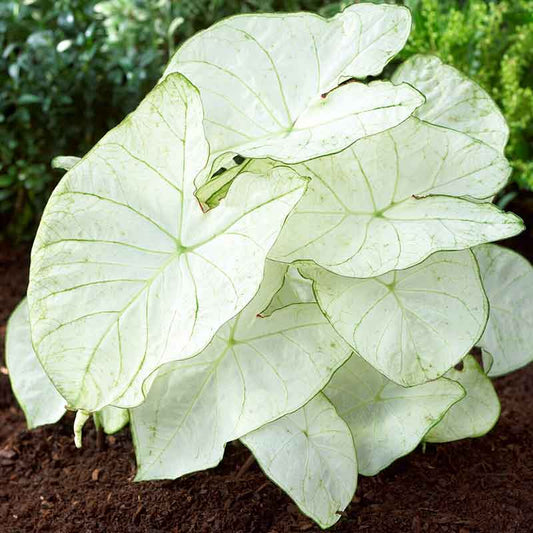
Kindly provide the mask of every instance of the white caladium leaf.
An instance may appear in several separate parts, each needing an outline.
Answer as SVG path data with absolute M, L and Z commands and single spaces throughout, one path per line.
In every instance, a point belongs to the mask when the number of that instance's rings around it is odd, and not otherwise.
M 109 434 L 113 434 L 124 428 L 129 423 L 129 413 L 127 409 L 122 409 L 111 406 L 107 406 L 97 413 L 99 422 L 102 426 L 105 433 Z
M 448 410 L 465 396 L 464 389 L 456 382 L 443 378 L 413 387 L 404 388 L 390 381 L 362 359 L 354 354 L 334 375 L 324 392 L 350 429 L 355 443 L 359 474 L 368 476 L 376 474 L 397 459 L 409 453 L 416 448 L 430 428 L 439 422 Z
M 314 520 L 323 528 L 330 527 L 340 519 L 341 513 L 352 500 L 357 485 L 357 466 L 354 444 L 350 430 L 331 404 L 323 394 L 319 394 L 302 408 L 262 427 L 242 438 L 242 442 L 252 451 L 259 464 L 268 477 L 288 494 L 303 512 Z
M 34 348 L 49 376 L 72 408 L 93 412 L 109 404 L 119 407 L 132 407 L 143 401 L 142 384 L 148 375 L 164 363 L 194 355 L 208 344 L 218 328 L 250 302 L 262 279 L 265 258 L 291 208 L 302 196 L 306 182 L 286 167 L 273 168 L 267 175 L 242 174 L 234 183 L 222 207 L 203 213 L 194 195 L 194 177 L 205 168 L 209 150 L 203 133 L 201 100 L 195 88 L 179 74 L 167 77 L 122 124 L 111 131 L 63 178 L 48 203 L 33 247 L 28 296 Z
M 451 66 L 442 63 L 440 59 L 434 56 L 424 55 L 415 55 L 403 63 L 395 72 L 392 78 L 393 83 L 409 83 L 422 92 L 426 98 L 426 103 L 415 112 L 415 116 L 434 124 L 440 125 L 466 133 L 471 136 L 502 152 L 508 140 L 509 130 L 503 115 L 488 93 L 473 81 Z
M 405 270 L 392 272 L 375 278 L 365 279 L 342 277 L 317 267 L 305 267 L 302 271 L 306 277 L 313 279 L 313 287 L 319 305 L 337 331 L 364 359 L 390 379 L 401 385 L 410 386 L 436 379 L 462 360 L 482 334 L 488 317 L 488 306 L 475 258 L 470 251 L 436 253 L 420 264 Z
M 448 442 L 468 438 L 483 436 L 495 426 L 500 414 L 500 405 L 497 394 L 490 380 L 473 356 L 469 355 L 464 360 L 462 369 L 451 369 L 445 376 L 451 380 L 458 382 L 466 390 L 466 396 L 459 402 L 453 405 L 438 424 L 433 427 L 423 439 L 429 442 Z
M 351 350 L 337 335 L 315 303 L 290 305 L 264 318 L 257 315 L 271 299 L 283 281 L 283 274 L 276 263 L 268 263 L 268 269 L 258 294 L 239 316 L 222 327 L 205 350 L 193 359 L 173 363 L 161 368 L 144 403 L 131 411 L 131 422 L 138 463 L 137 480 L 172 478 L 214 466 L 221 460 L 226 442 L 236 439 L 279 417 L 300 407 L 319 392 L 326 384 L 335 370 L 347 359 Z
M 32 346 L 27 300 L 23 299 L 12 314 L 7 324 L 6 337 L 6 362 L 9 372 L 12 389 L 25 416 L 29 429 L 43 425 L 57 422 L 65 413 L 66 402 L 52 384 L 36 356 Z
M 407 84 L 394 86 L 391 82 L 348 83 L 336 88 L 343 80 L 379 74 L 387 62 L 403 48 L 410 30 L 411 21 L 409 11 L 402 7 L 383 5 L 362 4 L 349 7 L 340 14 L 328 20 L 309 13 L 248 15 L 230 17 L 197 34 L 180 47 L 168 65 L 165 74 L 180 72 L 199 88 L 204 106 L 206 131 L 213 158 L 225 152 L 235 152 L 246 157 L 267 157 L 291 163 L 338 151 L 360 138 L 394 126 L 407 118 L 424 100 L 420 93 Z
M 489 376 L 500 376 L 522 367 L 533 360 L 533 316 L 531 310 L 533 299 L 533 267 L 526 259 L 516 252 L 494 245 L 485 245 L 474 248 L 474 251 L 479 264 L 482 279 L 490 305 L 490 316 L 485 330 L 477 346 L 482 348 L 484 360 L 492 358 L 493 363 L 489 371 Z
M 466 201 L 489 198 L 506 183 L 510 170 L 507 161 L 493 149 L 461 133 L 428 124 L 413 117 L 393 129 L 361 140 L 340 153 L 308 161 L 294 167 L 301 174 L 312 178 L 305 195 L 291 214 L 270 254 L 271 258 L 280 261 L 311 260 L 331 271 L 345 276 L 373 277 L 394 269 L 403 269 L 419 262 L 435 251 L 465 249 L 474 245 L 515 235 L 523 229 L 522 221 L 513 214 L 503 212 L 491 204 Z

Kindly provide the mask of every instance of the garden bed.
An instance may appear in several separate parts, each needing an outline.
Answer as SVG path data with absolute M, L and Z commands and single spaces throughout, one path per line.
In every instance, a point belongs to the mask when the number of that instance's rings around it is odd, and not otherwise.
M 8 377 L 0 373 L 0 530 L 11 532 L 27 531 L 78 532 L 259 532 L 320 531 L 302 515 L 288 497 L 265 477 L 255 463 L 243 469 L 250 453 L 240 444 L 230 444 L 223 462 L 218 468 L 185 477 L 177 481 L 133 483 L 135 460 L 128 432 L 107 438 L 103 449 L 98 448 L 94 429 L 86 429 L 83 449 L 77 451 L 72 440 L 72 418 L 66 417 L 61 423 L 30 432 L 26 430 L 24 418 L 11 393 Z M 483 532 L 498 533 L 530 531 L 533 518 L 533 364 L 527 368 L 495 381 L 502 405 L 501 419 L 495 429 L 483 438 L 449 444 L 429 445 L 398 461 L 377 477 L 360 478 L 356 495 L 345 516 L 332 530 L 341 532 Z M 28 251 L 0 244 L 0 305 L 1 361 L 7 317 L 24 293 L 27 281 Z M 508 207 L 524 218 L 529 230 L 506 244 L 533 260 L 533 196 L 523 194 Z

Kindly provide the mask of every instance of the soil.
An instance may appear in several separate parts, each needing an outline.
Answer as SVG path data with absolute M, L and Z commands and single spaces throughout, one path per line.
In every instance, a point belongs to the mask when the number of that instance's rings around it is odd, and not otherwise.
M 83 450 L 75 449 L 71 435 L 72 419 L 68 417 L 56 425 L 27 432 L 22 414 L 11 394 L 7 375 L 0 373 L 0 532 L 141 532 L 278 533 L 319 530 L 311 521 L 302 515 L 288 497 L 266 478 L 255 463 L 245 470 L 249 452 L 239 443 L 230 443 L 220 467 L 173 481 L 134 483 L 135 459 L 127 430 L 107 438 L 103 449 L 98 447 L 94 428 L 86 430 Z M 420 448 L 373 478 L 360 478 L 356 495 L 341 521 L 330 530 L 337 532 L 400 533 L 404 532 L 513 533 L 533 531 L 533 364 L 495 382 L 503 406 L 501 418 L 494 431 L 482 438 Z M 0 332 L 3 339 L 7 316 L 25 292 L 28 266 L 28 250 L 11 248 L 0 244 Z M 522 194 L 507 207 L 526 219 L 530 229 L 507 244 L 533 260 L 533 195 Z

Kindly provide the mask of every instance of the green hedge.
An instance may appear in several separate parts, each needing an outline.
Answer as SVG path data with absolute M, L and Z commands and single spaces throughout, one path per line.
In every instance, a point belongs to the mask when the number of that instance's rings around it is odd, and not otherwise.
M 16 240 L 31 238 L 43 207 L 60 174 L 50 168 L 50 159 L 59 154 L 82 155 L 110 128 L 132 110 L 158 79 L 169 56 L 182 40 L 219 19 L 237 12 L 310 10 L 330 16 L 352 2 L 251 0 L 245 2 L 214 0 L 110 0 L 99 2 L 92 0 L 4 0 L 0 5 L 0 230 L 0 236 Z M 533 0 L 506 0 L 497 3 L 484 0 L 399 0 L 412 9 L 415 23 L 414 30 L 403 56 L 418 52 L 436 53 L 474 78 L 491 93 L 506 114 L 512 131 L 508 154 L 514 165 L 516 182 L 533 190 L 532 143 L 533 96 L 531 87 L 533 44 Z

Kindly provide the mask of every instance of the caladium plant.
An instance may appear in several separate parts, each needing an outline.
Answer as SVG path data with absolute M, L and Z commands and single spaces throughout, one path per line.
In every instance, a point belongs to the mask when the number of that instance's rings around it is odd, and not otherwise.
M 373 475 L 423 442 L 443 442 L 485 434 L 499 418 L 499 404 L 490 379 L 528 364 L 533 358 L 533 326 L 526 304 L 533 299 L 533 268 L 523 257 L 490 243 L 515 235 L 524 229 L 520 218 L 499 209 L 490 201 L 506 183 L 511 169 L 502 152 L 509 132 L 501 114 L 484 90 L 435 57 L 416 56 L 399 67 L 390 80 L 371 81 L 404 45 L 411 25 L 408 9 L 387 5 L 357 4 L 328 20 L 308 13 L 233 16 L 194 36 L 176 52 L 159 83 L 136 110 L 82 158 L 60 157 L 53 164 L 68 170 L 47 204 L 33 247 L 28 294 L 8 322 L 6 353 L 12 386 L 31 427 L 57 421 L 68 410 L 78 411 L 74 427 L 76 445 L 81 445 L 82 425 L 91 414 L 106 432 L 116 432 L 130 422 L 138 464 L 137 480 L 173 478 L 219 464 L 228 441 L 239 439 L 251 450 L 265 473 L 294 499 L 298 506 L 324 528 L 333 525 L 353 498 L 358 474 Z M 483 351 L 482 365 L 470 354 L 476 345 Z

